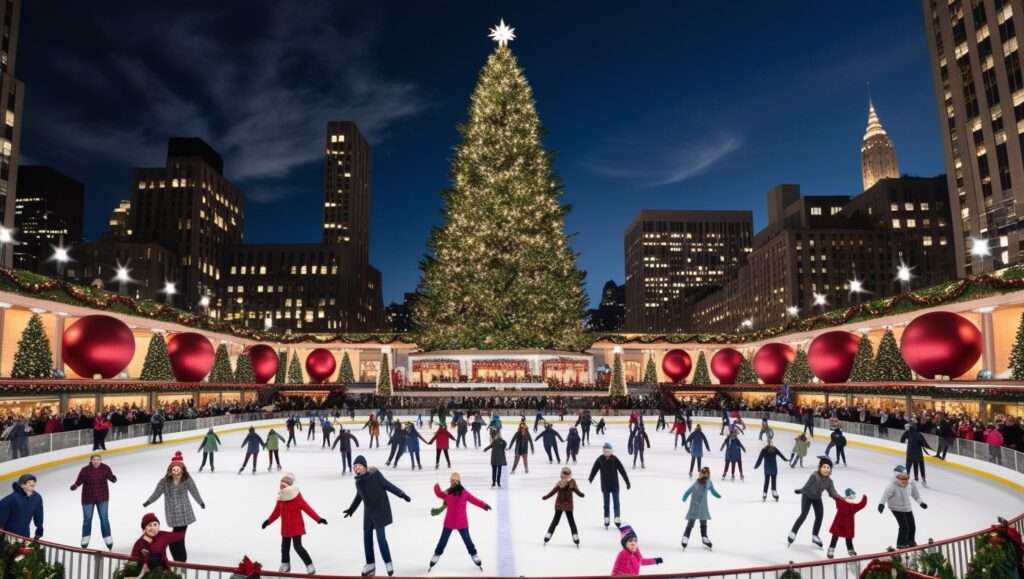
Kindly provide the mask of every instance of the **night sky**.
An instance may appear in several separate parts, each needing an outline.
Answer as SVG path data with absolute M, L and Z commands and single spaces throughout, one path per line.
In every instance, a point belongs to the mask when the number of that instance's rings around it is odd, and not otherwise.
M 353 119 L 375 145 L 370 260 L 383 272 L 385 304 L 414 289 L 430 228 L 441 223 L 441 192 L 448 184 L 449 159 L 479 70 L 493 46 L 486 32 L 503 17 L 519 36 L 512 46 L 532 85 L 571 210 L 567 223 L 594 303 L 605 280 L 623 281 L 623 231 L 640 209 L 753 209 L 756 229 L 765 224 L 765 192 L 778 182 L 800 183 L 805 194 L 856 194 L 860 187 L 859 148 L 866 121 L 866 81 L 896 149 L 902 173 L 930 176 L 945 171 L 920 2 L 911 0 L 848 2 L 376 2 L 176 2 L 172 3 L 25 1 L 16 73 L 26 84 L 22 163 L 49 164 L 86 184 L 86 238 L 99 238 L 117 201 L 131 197 L 131 171 L 134 166 L 163 166 L 168 136 L 201 136 L 225 156 L 225 172 L 247 195 L 245 238 L 250 242 L 318 242 L 320 238 L 325 122 Z

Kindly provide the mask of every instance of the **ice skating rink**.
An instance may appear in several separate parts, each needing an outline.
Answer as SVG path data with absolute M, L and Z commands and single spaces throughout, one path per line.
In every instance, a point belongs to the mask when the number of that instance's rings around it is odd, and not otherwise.
M 723 499 L 710 499 L 712 552 L 702 548 L 696 527 L 687 551 L 680 548 L 686 506 L 680 498 L 691 482 L 687 475 L 689 456 L 683 449 L 673 450 L 672 434 L 654 431 L 655 419 L 646 419 L 652 447 L 646 453 L 647 469 L 632 468 L 632 457 L 626 453 L 627 427 L 623 418 L 609 424 L 606 435 L 592 435 L 590 445 L 582 448 L 578 465 L 570 465 L 586 497 L 575 501 L 575 515 L 580 528 L 581 549 L 573 545 L 565 518 L 546 547 L 542 540 L 554 511 L 554 499 L 540 500 L 557 482 L 560 465 L 548 463 L 539 440 L 530 461 L 530 473 L 504 474 L 503 489 L 490 489 L 489 453 L 471 447 L 451 450 L 453 469 L 461 472 L 465 488 L 494 507 L 489 513 L 470 506 L 469 525 L 487 576 L 608 574 L 620 546 L 617 530 L 603 528 L 599 479 L 587 484 L 588 473 L 604 442 L 611 442 L 627 469 L 633 488 L 621 492 L 623 522 L 634 526 L 644 556 L 665 558 L 662 566 L 645 568 L 644 573 L 696 571 L 823 559 L 826 553 L 810 544 L 811 516 L 791 549 L 786 549 L 786 535 L 799 510 L 799 497 L 792 492 L 803 485 L 826 447 L 825 432 L 818 432 L 802 470 L 780 465 L 780 502 L 761 502 L 762 471 L 752 469 L 760 447 L 755 423 L 741 439 L 747 450 L 743 458 L 746 481 L 721 480 L 723 457 L 717 419 L 701 420 L 713 450 L 704 456 Z M 217 473 L 199 472 L 198 441 L 173 442 L 133 452 L 111 454 L 105 459 L 119 480 L 111 486 L 110 515 L 116 551 L 127 552 L 140 534 L 140 516 L 150 510 L 165 520 L 163 499 L 145 509 L 141 506 L 163 474 L 175 450 L 181 450 L 207 506 L 187 532 L 189 562 L 234 566 L 245 554 L 276 571 L 280 555 L 280 527 L 259 528 L 274 507 L 280 474 L 267 471 L 266 452 L 261 453 L 257 474 L 236 474 L 242 462 L 242 431 L 221 434 L 224 445 L 216 457 Z M 320 527 L 307 519 L 304 542 L 320 574 L 357 575 L 363 566 L 362 509 L 351 519 L 342 516 L 355 494 L 352 475 L 340 476 L 340 454 L 321 449 L 321 440 L 307 441 L 303 430 L 298 448 L 280 452 L 283 469 L 293 472 L 307 502 L 330 523 Z M 384 435 L 381 448 L 367 449 L 367 431 L 356 431 L 361 445 L 357 451 L 414 499 L 410 504 L 391 497 L 395 523 L 387 528 L 396 575 L 425 575 L 444 520 L 428 512 L 439 503 L 431 491 L 435 481 L 447 486 L 448 468 L 434 469 L 434 448 L 422 445 L 423 471 L 411 471 L 406 456 L 398 468 L 383 468 L 388 452 Z M 1024 513 L 1024 498 L 1006 486 L 928 462 L 928 488 L 920 488 L 929 510 L 916 510 L 919 543 L 983 529 L 1000 516 Z M 851 445 L 847 449 L 850 467 L 838 467 L 833 477 L 840 492 L 849 487 L 869 497 L 869 505 L 857 515 L 855 546 L 860 554 L 882 551 L 895 542 L 897 527 L 892 514 L 876 512 L 877 500 L 903 457 Z M 77 546 L 81 530 L 80 493 L 69 490 L 83 461 L 40 471 L 38 489 L 45 501 L 47 540 Z M 479 575 L 458 536 L 454 534 L 432 575 Z M 776 428 L 776 444 L 788 455 L 796 432 Z M 835 506 L 826 498 L 822 538 L 827 543 Z M 504 438 L 509 441 L 519 417 L 504 419 Z M 94 517 L 93 548 L 102 548 L 98 519 Z M 553 421 L 563 437 L 572 423 Z M 302 569 L 298 558 L 293 552 L 292 569 Z M 420 431 L 428 440 L 431 432 L 424 426 Z M 836 554 L 846 555 L 842 540 Z M 384 574 L 378 554 L 378 575 Z

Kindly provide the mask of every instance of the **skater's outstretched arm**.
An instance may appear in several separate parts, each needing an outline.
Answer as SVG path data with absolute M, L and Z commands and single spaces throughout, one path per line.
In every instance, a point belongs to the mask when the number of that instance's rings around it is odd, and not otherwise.
M 351 517 L 354 513 L 359 507 L 362 502 L 361 496 L 357 493 L 352 502 L 349 508 L 342 512 L 346 518 Z
M 690 487 L 686 490 L 682 496 L 682 502 L 686 502 L 692 493 L 694 486 L 698 483 L 694 482 L 696 483 L 692 483 Z
M 768 449 L 762 449 L 757 458 L 755 462 L 754 469 L 757 470 L 761 464 L 766 455 L 766 450 Z
M 486 511 L 492 510 L 488 504 L 481 500 L 476 497 L 467 490 L 463 489 L 463 493 L 466 494 L 468 502 Z
M 722 498 L 710 480 L 708 480 L 708 489 L 711 494 L 715 497 L 718 498 Z
M 191 477 L 186 480 L 186 488 L 188 492 L 201 508 L 205 510 L 205 504 L 202 498 L 199 493 L 198 489 L 193 479 Z
M 384 486 L 385 490 L 401 498 L 407 502 L 411 502 L 411 498 L 403 491 L 395 485 L 388 480 L 382 476 L 381 478 Z
M 264 529 L 276 521 L 280 517 L 281 511 L 281 505 L 280 501 L 275 503 L 275 506 L 271 514 L 265 520 L 262 524 L 262 528 Z
M 216 440 L 218 445 L 222 445 L 222 442 L 218 435 L 215 432 L 213 435 Z
M 161 478 L 153 492 L 148 499 L 144 502 L 143 507 L 148 506 L 153 503 L 157 500 L 165 493 L 166 489 L 166 483 L 165 479 Z
M 557 483 L 554 488 L 548 493 L 547 494 L 542 496 L 542 500 L 546 500 L 553 496 L 557 493 L 558 489 Z
M 578 489 L 580 488 L 576 485 L 574 483 L 572 488 L 574 493 L 578 496 L 584 499 L 585 495 L 585 494 Z
M 627 490 L 631 488 L 631 484 L 626 471 L 623 465 L 619 459 L 616 456 L 614 459 L 616 468 L 619 473 L 622 477 L 627 486 Z
M 588 483 L 592 483 L 600 468 L 600 462 L 601 458 L 599 456 L 595 461 L 591 471 L 588 478 Z

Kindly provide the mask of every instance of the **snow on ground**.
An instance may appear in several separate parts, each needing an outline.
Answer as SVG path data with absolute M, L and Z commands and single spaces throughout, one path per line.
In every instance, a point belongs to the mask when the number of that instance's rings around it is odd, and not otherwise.
M 583 546 L 574 547 L 564 517 L 549 546 L 542 539 L 553 514 L 553 499 L 541 500 L 558 479 L 559 464 L 549 464 L 538 440 L 529 473 L 504 474 L 504 489 L 490 489 L 489 455 L 473 448 L 452 450 L 453 470 L 461 471 L 465 488 L 495 508 L 489 512 L 469 507 L 470 529 L 488 576 L 607 574 L 620 547 L 617 530 L 603 528 L 598 479 L 590 486 L 585 479 L 605 440 L 611 442 L 633 481 L 632 490 L 622 492 L 623 521 L 636 529 L 644 556 L 664 558 L 665 564 L 644 572 L 679 572 L 766 565 L 825 558 L 824 552 L 810 545 L 811 516 L 793 547 L 787 551 L 785 537 L 799 510 L 799 497 L 792 491 L 802 486 L 826 444 L 815 439 L 803 469 L 781 468 L 779 479 L 780 503 L 761 502 L 762 473 L 752 468 L 760 447 L 755 424 L 743 438 L 746 481 L 721 481 L 723 458 L 716 419 L 701 420 L 713 449 L 705 459 L 723 499 L 711 499 L 709 531 L 715 550 L 702 549 L 697 528 L 685 553 L 679 545 L 687 506 L 680 497 L 691 482 L 687 475 L 689 456 L 683 449 L 674 450 L 671 433 L 654 431 L 654 420 L 647 419 L 652 446 L 646 455 L 647 469 L 634 469 L 626 450 L 627 428 L 623 419 L 613 419 L 605 436 L 594 435 L 572 470 L 586 497 L 574 503 Z M 142 504 L 164 472 L 174 451 L 180 449 L 206 503 L 206 510 L 196 509 L 198 520 L 188 531 L 189 562 L 234 566 L 244 553 L 275 570 L 279 564 L 280 540 L 279 522 L 262 531 L 260 525 L 273 509 L 280 474 L 267 471 L 266 453 L 261 454 L 257 475 L 236 474 L 243 457 L 240 431 L 220 435 L 225 445 L 217 455 L 217 473 L 199 472 L 198 441 L 175 442 L 106 458 L 120 482 L 112 485 L 110 514 L 116 551 L 127 552 L 140 533 L 140 516 L 150 510 L 164 520 L 163 500 L 145 509 Z M 307 520 L 305 544 L 321 574 L 357 574 L 363 565 L 362 512 L 346 520 L 341 514 L 355 496 L 352 475 L 340 477 L 340 455 L 321 449 L 320 432 L 313 443 L 301 432 L 299 447 L 280 452 L 284 470 L 294 472 L 305 499 L 330 523 L 325 528 Z M 986 528 L 997 516 L 1024 513 L 1024 499 L 1010 488 L 928 462 L 929 487 L 921 490 L 930 510 L 916 510 L 919 543 Z M 391 497 L 395 523 L 387 529 L 397 575 L 425 575 L 443 520 L 428 513 L 440 503 L 431 492 L 435 481 L 446 487 L 449 469 L 434 470 L 434 448 L 422 446 L 423 471 L 410 471 L 407 457 L 398 469 L 384 468 L 385 475 L 414 499 L 410 504 Z M 897 526 L 890 512 L 880 515 L 874 508 L 900 457 L 850 445 L 847 450 L 850 466 L 837 468 L 834 478 L 839 490 L 850 487 L 869 496 L 869 506 L 858 515 L 856 547 L 861 554 L 882 551 L 895 541 Z M 46 539 L 77 546 L 81 530 L 80 492 L 68 491 L 84 461 L 40 471 L 39 489 L 46 502 Z M 453 535 L 434 575 L 478 574 L 458 536 Z M 368 463 L 383 467 L 388 448 L 367 450 L 367 431 L 357 432 Z M 835 505 L 826 499 L 822 538 L 827 542 Z M 790 452 L 794 433 L 777 429 L 777 442 L 783 452 Z M 98 519 L 94 517 L 93 548 L 102 547 Z M 508 441 L 518 418 L 507 418 L 503 432 Z M 564 435 L 571 423 L 555 419 L 555 428 Z M 293 569 L 302 568 L 293 552 Z M 841 540 L 838 554 L 846 554 Z

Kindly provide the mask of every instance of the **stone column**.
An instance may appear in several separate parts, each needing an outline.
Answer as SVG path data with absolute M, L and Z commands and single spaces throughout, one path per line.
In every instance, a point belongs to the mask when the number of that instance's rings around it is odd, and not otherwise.
M 983 370 L 988 370 L 994 377 L 997 373 L 995 347 L 994 340 L 995 340 L 994 331 L 993 317 L 991 308 L 984 308 L 983 310 L 979 310 L 981 314 L 981 331 L 983 339 L 983 353 L 982 358 L 983 366 Z
M 7 310 L 11 305 L 3 302 L 0 306 L 0 360 L 2 360 L 3 348 L 3 334 L 5 327 L 5 315 Z M 10 373 L 8 370 L 8 376 Z
M 61 313 L 57 313 L 55 323 L 55 334 L 56 346 L 53 353 L 54 357 L 54 367 L 62 371 L 63 371 L 62 347 L 61 347 L 65 325 L 65 314 Z
M 906 414 L 908 418 L 913 411 L 913 401 L 912 397 L 909 393 L 905 398 L 906 410 Z

